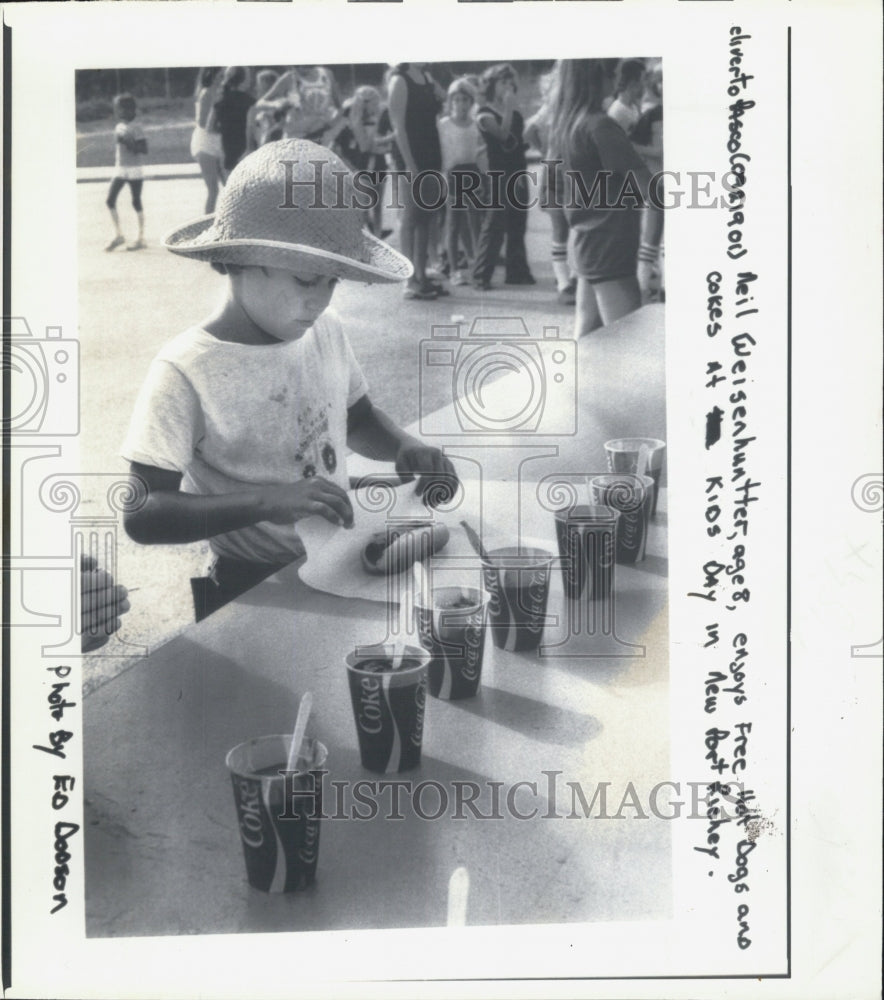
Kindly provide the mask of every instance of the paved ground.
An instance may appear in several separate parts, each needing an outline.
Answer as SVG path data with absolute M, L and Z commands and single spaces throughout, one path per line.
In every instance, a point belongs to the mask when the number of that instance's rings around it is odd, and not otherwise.
M 146 181 L 144 192 L 147 250 L 106 254 L 102 249 L 112 234 L 104 202 L 106 183 L 81 183 L 77 186 L 79 222 L 79 328 L 82 362 L 82 461 L 84 473 L 126 474 L 119 452 L 137 392 L 150 361 L 164 341 L 209 312 L 224 281 L 205 264 L 181 260 L 158 245 L 163 233 L 201 213 L 205 188 L 197 178 Z M 419 344 L 437 323 L 449 323 L 455 314 L 470 322 L 479 314 L 522 316 L 532 331 L 551 325 L 561 326 L 564 335 L 570 335 L 571 309 L 557 303 L 549 259 L 549 222 L 537 209 L 529 216 L 528 251 L 538 284 L 531 288 L 498 288 L 487 293 L 453 287 L 451 296 L 427 303 L 402 300 L 400 287 L 342 284 L 335 294 L 334 305 L 343 319 L 355 352 L 367 375 L 373 400 L 403 426 L 419 418 Z M 124 618 L 126 640 L 156 647 L 193 621 L 188 577 L 202 573 L 208 549 L 207 545 L 142 547 L 123 537 L 118 542 L 118 576 L 127 586 L 141 588 L 132 595 L 133 610 Z M 131 660 L 94 656 L 86 662 L 87 689 L 124 668 Z M 439 381 L 423 401 L 426 413 L 450 401 L 450 391 Z M 125 232 L 134 234 L 134 219 L 125 190 L 118 204 Z

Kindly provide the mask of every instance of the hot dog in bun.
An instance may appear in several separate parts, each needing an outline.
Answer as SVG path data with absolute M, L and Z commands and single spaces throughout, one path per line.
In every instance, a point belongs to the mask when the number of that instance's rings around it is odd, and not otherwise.
M 426 522 L 408 522 L 401 525 L 392 526 L 383 532 L 374 533 L 363 549 L 361 556 L 364 569 L 371 575 L 384 575 L 407 571 L 417 559 L 423 561 L 442 549 L 449 541 L 449 532 L 445 524 Z

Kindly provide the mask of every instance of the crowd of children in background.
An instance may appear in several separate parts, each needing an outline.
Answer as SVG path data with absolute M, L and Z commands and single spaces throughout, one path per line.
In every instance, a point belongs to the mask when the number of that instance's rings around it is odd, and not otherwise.
M 415 269 L 403 292 L 406 298 L 428 300 L 449 294 L 446 282 L 488 290 L 502 253 L 505 285 L 535 284 L 525 249 L 528 206 L 539 202 L 550 221 L 550 259 L 560 302 L 577 305 L 577 332 L 582 334 L 661 295 L 663 212 L 651 205 L 631 211 L 605 211 L 602 206 L 576 207 L 566 198 L 564 171 L 579 171 L 591 191 L 594 174 L 630 175 L 643 187 L 662 166 L 662 70 L 658 60 L 561 60 L 540 79 L 540 105 L 526 122 L 520 109 L 519 74 L 511 64 L 492 65 L 479 76 L 454 76 L 446 91 L 432 75 L 443 68 L 419 62 L 390 65 L 381 87 L 360 86 L 344 100 L 333 72 L 324 66 L 294 66 L 282 73 L 238 67 L 201 69 L 197 82 L 191 151 L 206 185 L 205 213 L 213 213 L 220 187 L 239 160 L 266 143 L 283 138 L 305 138 L 332 149 L 369 184 L 375 196 L 364 217 L 369 232 L 386 239 L 393 231 L 384 225 L 384 187 L 391 171 L 428 175 L 421 187 L 400 183 L 396 191 L 402 205 L 398 244 Z M 124 244 L 115 205 L 121 186 L 130 184 L 140 233 L 129 249 L 144 247 L 141 181 L 146 142 L 135 121 L 135 101 L 128 95 L 117 96 L 117 163 L 107 203 L 116 229 L 108 251 Z M 526 174 L 528 149 L 534 150 L 539 185 L 531 192 Z M 434 186 L 433 175 L 446 178 L 447 191 Z

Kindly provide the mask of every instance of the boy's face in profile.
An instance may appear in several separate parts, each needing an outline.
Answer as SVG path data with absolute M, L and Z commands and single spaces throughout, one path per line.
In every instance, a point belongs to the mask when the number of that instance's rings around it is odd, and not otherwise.
M 252 322 L 273 341 L 293 342 L 302 338 L 328 306 L 338 279 L 329 275 L 300 270 L 296 272 L 250 265 L 232 276 L 233 293 L 240 306 Z

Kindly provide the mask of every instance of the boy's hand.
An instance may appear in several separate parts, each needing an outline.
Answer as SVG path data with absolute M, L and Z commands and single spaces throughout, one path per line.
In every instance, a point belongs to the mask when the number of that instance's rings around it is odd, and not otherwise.
M 265 519 L 277 524 L 289 524 L 303 518 L 315 515 L 322 516 L 332 523 L 349 528 L 353 528 L 353 510 L 346 490 L 321 477 L 313 477 L 290 484 L 268 487 L 264 491 Z
M 83 653 L 88 653 L 105 645 L 109 640 L 109 636 L 121 627 L 120 616 L 130 609 L 126 587 L 115 585 L 111 574 L 97 567 L 96 559 L 85 555 L 81 558 L 80 575 L 81 607 L 81 649 Z
M 419 443 L 407 443 L 400 448 L 395 458 L 395 468 L 403 482 L 409 482 L 419 475 L 416 491 L 433 506 L 446 502 L 454 496 L 459 481 L 452 463 L 439 448 L 427 446 Z

